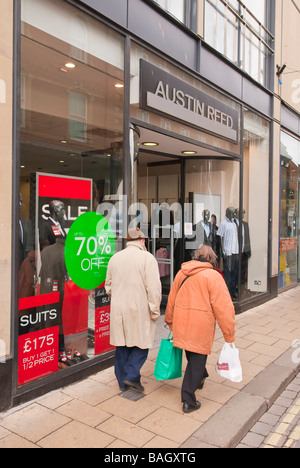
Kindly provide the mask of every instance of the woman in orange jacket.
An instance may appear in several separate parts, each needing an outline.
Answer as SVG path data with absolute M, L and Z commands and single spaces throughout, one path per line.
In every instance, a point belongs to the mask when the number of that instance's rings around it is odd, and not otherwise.
M 173 332 L 173 342 L 174 346 L 185 350 L 188 363 L 182 385 L 181 394 L 184 412 L 190 412 L 199 409 L 201 405 L 196 399 L 195 392 L 197 388 L 202 388 L 204 380 L 208 375 L 206 369 L 207 355 L 211 354 L 215 334 L 216 322 L 217 321 L 223 333 L 225 341 L 231 343 L 235 341 L 235 310 L 225 282 L 221 274 L 214 269 L 216 265 L 216 256 L 213 250 L 208 245 L 202 245 L 195 253 L 196 259 L 182 264 L 181 269 L 176 276 L 169 295 L 165 316 L 165 321 Z

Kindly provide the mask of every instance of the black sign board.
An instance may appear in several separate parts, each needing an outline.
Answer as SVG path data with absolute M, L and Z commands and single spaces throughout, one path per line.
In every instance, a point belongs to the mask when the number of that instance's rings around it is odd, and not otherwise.
M 238 111 L 209 95 L 151 64 L 141 59 L 140 63 L 141 69 L 141 91 L 140 106 L 144 109 L 167 115 L 170 119 L 180 121 L 186 124 L 217 135 L 222 138 L 238 143 L 239 114 Z

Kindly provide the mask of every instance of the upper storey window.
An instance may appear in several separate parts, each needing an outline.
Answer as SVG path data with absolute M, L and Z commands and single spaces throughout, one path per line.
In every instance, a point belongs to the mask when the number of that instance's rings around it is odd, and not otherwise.
M 270 31 L 270 9 L 268 0 L 244 0 L 243 2 L 239 0 L 205 0 L 205 22 L 204 37 L 205 41 L 247 73 L 254 79 L 264 86 L 269 86 L 268 63 L 274 52 L 274 38 Z

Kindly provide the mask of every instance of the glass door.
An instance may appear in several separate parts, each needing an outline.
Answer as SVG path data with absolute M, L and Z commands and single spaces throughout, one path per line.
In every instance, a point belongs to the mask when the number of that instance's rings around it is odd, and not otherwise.
M 148 250 L 156 257 L 158 264 L 162 286 L 163 296 L 167 296 L 174 279 L 176 273 L 180 267 L 181 261 L 181 257 L 180 246 L 178 242 L 180 237 L 182 216 L 181 201 L 181 162 L 176 159 L 157 156 L 140 152 L 139 157 L 138 198 L 140 210 L 139 214 L 141 224 L 143 224 L 143 230 L 147 230 L 149 238 L 148 245 Z

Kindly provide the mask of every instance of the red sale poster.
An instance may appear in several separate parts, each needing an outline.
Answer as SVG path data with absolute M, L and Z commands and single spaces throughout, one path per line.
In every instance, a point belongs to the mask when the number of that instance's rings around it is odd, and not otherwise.
M 58 371 L 59 335 L 59 326 L 57 323 L 58 315 L 57 311 L 59 302 L 59 293 L 53 293 L 44 295 L 20 299 L 19 304 L 19 309 L 20 313 L 19 324 L 18 361 L 18 384 L 21 385 Z
M 95 305 L 95 355 L 97 355 L 114 349 L 114 346 L 110 345 L 110 298 L 106 294 L 104 286 L 96 289 Z
M 65 221 L 63 229 L 66 237 L 70 228 L 74 221 L 83 214 L 91 211 L 92 207 L 93 187 L 93 181 L 89 179 L 64 176 L 53 174 L 37 173 L 36 186 L 36 225 L 39 233 L 36 237 L 39 241 L 39 249 L 42 250 L 49 243 L 49 239 L 53 238 L 52 242 L 55 243 L 56 239 L 60 237 L 62 233 L 51 218 L 50 205 L 53 200 L 63 203 L 65 211 Z M 62 317 L 64 333 L 65 336 L 73 336 L 87 331 L 88 327 L 88 293 L 79 288 L 72 281 L 66 282 L 64 277 L 58 283 L 58 289 L 65 294 L 61 313 Z M 44 290 L 42 288 L 42 293 L 49 292 Z

